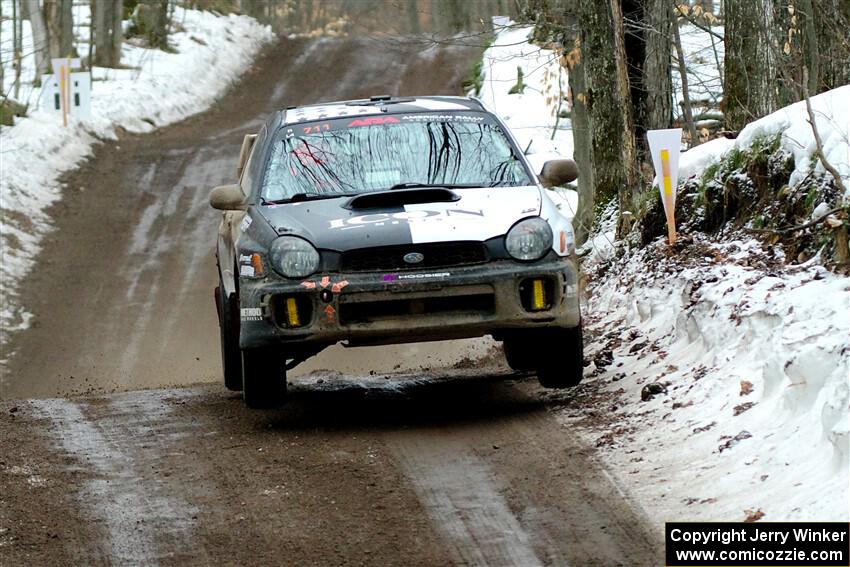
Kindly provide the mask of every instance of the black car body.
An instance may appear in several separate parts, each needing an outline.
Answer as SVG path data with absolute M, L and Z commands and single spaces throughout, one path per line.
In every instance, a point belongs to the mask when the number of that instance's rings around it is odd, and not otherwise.
M 216 292 L 226 386 L 243 391 L 249 406 L 274 405 L 285 390 L 285 370 L 339 341 L 351 346 L 483 336 L 504 340 L 507 359 L 514 368 L 536 370 L 544 386 L 559 387 L 574 385 L 581 379 L 581 323 L 573 230 L 568 219 L 560 214 L 502 122 L 475 99 L 455 97 L 377 98 L 292 108 L 275 113 L 256 135 L 246 136 L 240 161 L 240 183 L 213 189 L 211 205 L 223 210 L 217 249 L 220 282 Z M 575 178 L 572 161 L 548 162 L 541 178 L 548 186 Z

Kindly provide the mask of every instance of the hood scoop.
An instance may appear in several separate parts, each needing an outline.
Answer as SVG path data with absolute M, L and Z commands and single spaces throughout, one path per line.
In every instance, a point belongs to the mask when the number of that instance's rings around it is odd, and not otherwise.
M 459 195 L 448 189 L 438 188 L 423 188 L 419 189 L 396 190 L 366 193 L 353 197 L 344 204 L 343 208 L 351 210 L 367 210 L 399 207 L 407 205 L 421 204 L 439 202 L 455 202 L 461 199 Z

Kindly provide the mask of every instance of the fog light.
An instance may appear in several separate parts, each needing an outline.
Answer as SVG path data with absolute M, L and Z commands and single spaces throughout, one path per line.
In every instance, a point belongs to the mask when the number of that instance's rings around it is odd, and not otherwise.
M 546 305 L 545 290 L 543 281 L 539 279 L 535 279 L 532 283 L 532 309 L 536 311 L 545 309 Z
M 288 297 L 285 302 L 286 307 L 287 321 L 289 327 L 299 327 L 301 324 L 299 315 L 298 310 L 297 303 L 294 297 Z
M 555 292 L 552 278 L 545 277 L 529 278 L 522 281 L 519 287 L 521 305 L 526 311 L 533 312 L 545 311 L 551 309 L 555 296 Z

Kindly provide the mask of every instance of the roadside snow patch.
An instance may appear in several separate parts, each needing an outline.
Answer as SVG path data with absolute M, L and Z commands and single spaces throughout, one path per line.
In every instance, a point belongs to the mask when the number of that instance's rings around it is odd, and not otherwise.
M 92 118 L 84 123 L 73 122 L 63 129 L 60 116 L 41 109 L 31 111 L 30 116 L 16 121 L 14 127 L 0 127 L 0 291 L 0 345 L 6 344 L 9 333 L 28 327 L 30 316 L 17 302 L 16 286 L 32 267 L 45 234 L 50 231 L 52 222 L 45 209 L 62 198 L 63 189 L 58 178 L 89 156 L 98 138 L 116 139 L 119 129 L 140 133 L 176 122 L 210 107 L 249 66 L 260 49 L 275 37 L 270 29 L 245 16 L 224 16 L 176 7 L 174 16 L 184 30 L 170 35 L 169 40 L 176 53 L 141 48 L 124 43 L 121 62 L 127 69 L 95 68 L 92 95 Z
M 772 253 L 755 240 L 719 244 L 696 240 L 700 258 L 683 260 L 669 255 L 661 241 L 634 254 L 594 288 L 586 314 L 600 337 L 588 353 L 600 363 L 595 384 L 612 410 L 613 431 L 602 436 L 593 427 L 584 430 L 603 450 L 604 459 L 629 480 L 630 487 L 650 514 L 669 521 L 743 521 L 747 510 L 762 510 L 766 521 L 848 521 L 850 440 L 848 420 L 850 405 L 850 350 L 847 346 L 850 281 L 813 264 L 779 272 L 750 267 Z M 650 383 L 662 383 L 665 392 L 642 402 L 642 391 Z M 610 354 L 600 359 L 599 353 L 607 349 Z

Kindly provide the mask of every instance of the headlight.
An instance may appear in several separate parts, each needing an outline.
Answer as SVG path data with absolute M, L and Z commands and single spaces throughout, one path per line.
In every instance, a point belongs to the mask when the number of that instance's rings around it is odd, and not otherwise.
M 294 278 L 309 276 L 319 268 L 319 253 L 310 243 L 300 238 L 289 236 L 283 236 L 274 241 L 270 249 L 270 257 L 273 267 L 283 276 Z
M 515 259 L 528 261 L 538 259 L 545 255 L 552 245 L 553 237 L 550 225 L 540 217 L 534 217 L 520 221 L 510 229 L 505 239 L 505 245 L 508 252 Z

